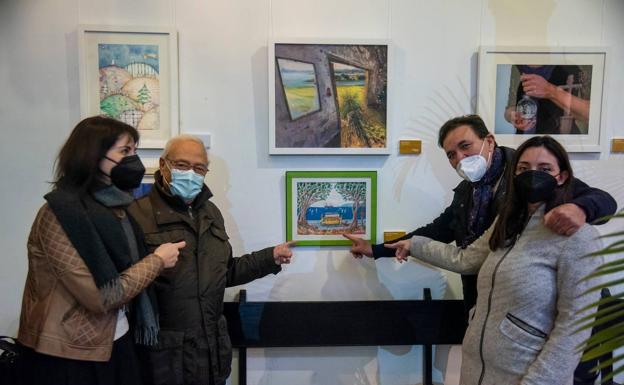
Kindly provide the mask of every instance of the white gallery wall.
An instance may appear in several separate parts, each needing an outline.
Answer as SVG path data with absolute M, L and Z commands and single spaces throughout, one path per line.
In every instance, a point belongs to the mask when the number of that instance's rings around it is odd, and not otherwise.
M 437 0 L 192 0 L 110 0 L 0 0 L 0 175 L 1 191 L 0 212 L 0 334 L 14 335 L 17 331 L 21 298 L 27 267 L 25 244 L 30 226 L 48 188 L 55 155 L 80 116 L 77 28 L 79 24 L 150 26 L 173 26 L 179 33 L 179 106 L 181 131 L 211 134 L 211 169 L 206 181 L 222 211 L 235 253 L 240 254 L 285 241 L 285 170 L 376 170 L 378 174 L 378 235 L 385 230 L 412 230 L 436 217 L 450 202 L 453 187 L 460 181 L 436 143 L 438 127 L 448 118 L 475 111 L 477 75 L 477 52 L 480 45 L 545 46 L 609 46 L 603 115 L 605 142 L 602 154 L 574 154 L 576 171 L 582 179 L 613 194 L 620 208 L 624 206 L 624 156 L 609 153 L 609 140 L 624 134 L 624 0 Z M 268 40 L 282 37 L 357 39 L 389 39 L 392 45 L 388 96 L 392 154 L 388 156 L 268 156 Z M 245 286 L 250 301 L 420 299 L 423 287 L 431 287 L 435 298 L 457 298 L 462 294 L 458 277 L 413 261 L 400 265 L 392 261 L 353 260 L 345 247 L 298 247 L 293 263 L 276 276 L 266 277 Z M 415 384 L 421 382 L 420 347 L 355 347 L 311 349 L 257 349 L 249 351 L 248 378 L 249 384 Z M 424 152 L 418 156 L 398 156 L 398 138 L 422 139 Z M 447 348 L 437 349 L 435 376 L 440 382 L 446 366 Z M 142 151 L 145 161 L 157 159 L 158 152 Z M 228 300 L 235 299 L 239 287 L 227 290 Z M 613 222 L 600 231 L 617 228 Z

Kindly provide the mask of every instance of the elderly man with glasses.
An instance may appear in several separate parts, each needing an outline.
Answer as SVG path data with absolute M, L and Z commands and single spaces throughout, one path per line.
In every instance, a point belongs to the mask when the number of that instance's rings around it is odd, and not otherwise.
M 292 256 L 289 242 L 248 254 L 234 259 L 222 215 L 219 210 L 210 200 L 212 193 L 204 183 L 209 163 L 203 141 L 187 134 L 170 139 L 160 159 L 154 187 L 148 195 L 139 199 L 130 207 L 130 211 L 145 233 L 145 241 L 150 251 L 162 243 L 183 240 L 187 243 L 180 255 L 178 264 L 174 268 L 165 270 L 155 282 L 160 324 L 160 331 L 158 345 L 142 352 L 145 370 L 145 382 L 151 384 L 224 384 L 229 374 L 232 354 L 226 321 L 222 314 L 225 287 L 240 285 L 272 273 L 279 273 L 282 263 L 289 263 Z

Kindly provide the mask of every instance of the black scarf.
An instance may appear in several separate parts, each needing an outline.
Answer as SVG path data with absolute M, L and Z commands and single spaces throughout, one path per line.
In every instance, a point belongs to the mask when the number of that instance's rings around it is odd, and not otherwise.
M 82 194 L 64 189 L 57 189 L 45 195 L 46 200 L 72 244 L 89 269 L 105 303 L 116 303 L 123 294 L 119 274 L 134 263 L 129 242 L 136 242 L 139 260 L 146 255 L 141 230 L 136 222 L 128 215 L 135 239 L 129 239 L 119 219 L 114 214 L 109 207 L 118 207 L 124 209 L 132 202 L 131 196 L 113 186 L 97 189 L 91 194 Z M 135 323 L 135 337 L 138 343 L 149 345 L 155 344 L 158 328 L 154 296 L 149 289 L 139 294 L 132 303 Z

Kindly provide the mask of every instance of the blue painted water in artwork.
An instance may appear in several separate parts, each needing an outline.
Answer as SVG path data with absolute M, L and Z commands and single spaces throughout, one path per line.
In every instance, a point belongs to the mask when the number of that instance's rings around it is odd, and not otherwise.
M 281 75 L 283 84 L 287 87 L 293 88 L 310 87 L 315 87 L 315 76 L 314 71 L 292 71 L 282 70 Z
M 353 211 L 350 204 L 349 206 L 333 207 L 311 207 L 307 210 L 306 214 L 306 218 L 307 222 L 319 220 L 326 214 L 331 214 L 335 213 L 339 214 L 343 220 L 353 220 Z M 366 207 L 359 207 L 358 212 L 358 219 L 366 218 Z

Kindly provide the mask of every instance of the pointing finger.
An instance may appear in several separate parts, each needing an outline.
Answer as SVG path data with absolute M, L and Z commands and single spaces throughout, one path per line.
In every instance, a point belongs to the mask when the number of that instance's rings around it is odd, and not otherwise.
M 359 240 L 360 238 L 350 234 L 343 233 L 342 236 L 347 239 L 352 240 L 350 241 L 355 242 Z

